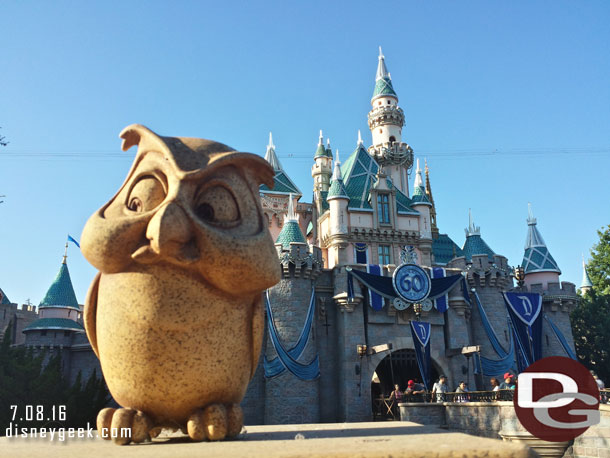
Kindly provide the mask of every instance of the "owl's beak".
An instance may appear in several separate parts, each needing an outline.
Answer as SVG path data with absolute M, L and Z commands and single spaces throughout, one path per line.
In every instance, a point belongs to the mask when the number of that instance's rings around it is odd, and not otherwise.
M 161 207 L 151 219 L 147 227 L 146 236 L 150 244 L 137 250 L 132 256 L 136 260 L 145 263 L 155 262 L 160 258 L 164 258 L 173 263 L 184 264 L 191 264 L 199 259 L 199 254 L 193 234 L 191 222 L 182 208 L 176 202 L 169 202 Z

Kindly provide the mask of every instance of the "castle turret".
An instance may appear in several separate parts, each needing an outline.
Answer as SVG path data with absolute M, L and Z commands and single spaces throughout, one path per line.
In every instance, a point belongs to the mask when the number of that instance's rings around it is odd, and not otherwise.
M 414 182 L 414 189 L 411 201 L 411 207 L 420 214 L 419 219 L 419 227 L 420 239 L 418 244 L 418 248 L 421 255 L 421 264 L 429 266 L 432 264 L 431 254 L 432 250 L 432 231 L 430 209 L 431 211 L 432 205 L 427 195 L 422 176 L 418 158 L 417 163 L 416 174 Z
M 583 275 L 581 284 L 580 289 L 582 294 L 584 294 L 589 291 L 593 288 L 593 285 L 591 280 L 587 271 L 587 267 L 584 258 L 584 254 L 583 256 L 582 263 L 583 271 Z
M 315 280 L 320 273 L 322 260 L 320 248 L 308 246 L 298 224 L 293 200 L 291 196 L 284 225 L 276 243 L 276 247 L 282 268 L 282 278 L 278 284 L 268 290 L 269 304 L 273 315 L 267 315 L 268 320 L 273 318 L 277 336 L 287 352 L 300 363 L 309 364 L 316 359 L 318 352 L 314 330 L 308 317 Z M 320 422 L 319 385 L 319 378 L 307 378 L 291 372 L 279 363 L 276 348 L 272 338 L 267 332 L 264 358 L 277 364 L 275 369 L 266 368 L 264 384 L 255 380 L 255 385 L 264 387 L 264 405 L 262 409 L 262 419 L 265 424 L 297 423 L 299 424 Z M 309 335 L 298 354 L 293 353 L 294 347 L 303 335 Z
M 319 192 L 327 192 L 330 185 L 330 180 L 332 173 L 332 153 L 330 150 L 330 143 L 327 149 L 324 145 L 324 140 L 322 131 L 320 130 L 319 142 L 314 156 L 314 164 L 312 168 L 312 176 L 314 179 L 314 193 Z
M 390 74 L 387 69 L 383 55 L 380 47 L 374 92 L 371 101 L 372 108 L 368 115 L 368 124 L 372 134 L 373 145 L 367 150 L 385 170 L 386 174 L 390 176 L 393 184 L 402 192 L 408 196 L 408 171 L 413 165 L 413 151 L 411 147 L 402 141 L 402 129 L 405 123 L 404 111 L 398 105 L 398 97 L 393 87 Z
M 556 262 L 549 251 L 540 233 L 537 228 L 537 221 L 532 212 L 531 204 L 528 204 L 528 211 L 529 215 L 527 220 L 528 226 L 528 233 L 525 246 L 524 258 L 521 264 L 525 273 L 525 285 L 528 286 L 535 284 L 540 285 L 543 290 L 548 289 L 548 283 L 559 283 L 559 276 L 561 272 Z
M 71 361 L 69 349 L 73 342 L 73 334 L 78 333 L 84 333 L 81 317 L 82 310 L 76 299 L 67 264 L 67 250 L 68 246 L 66 242 L 66 251 L 58 273 L 38 307 L 39 313 L 39 318 L 31 323 L 22 330 L 25 335 L 25 344 L 29 346 L 42 347 L 59 350 L 62 356 L 65 375 L 69 374 Z
M 346 255 L 345 250 L 347 246 L 348 224 L 348 214 L 347 210 L 349 198 L 343 182 L 340 166 L 339 153 L 337 149 L 336 154 L 335 166 L 327 198 L 330 209 L 330 242 L 328 250 L 329 264 L 329 268 L 339 264 L 347 264 L 348 261 Z
M 277 237 L 276 244 L 281 244 L 283 249 L 288 250 L 290 249 L 290 243 L 306 243 L 306 240 L 299 226 L 297 215 L 294 208 L 294 199 L 292 194 L 290 194 L 289 198 L 287 215 L 286 215 L 282 229 Z
M 472 262 L 475 255 L 486 255 L 491 261 L 495 255 L 494 251 L 489 246 L 482 238 L 481 235 L 480 227 L 475 225 L 470 208 L 469 208 L 469 226 L 465 229 L 466 239 L 462 250 L 467 262 Z

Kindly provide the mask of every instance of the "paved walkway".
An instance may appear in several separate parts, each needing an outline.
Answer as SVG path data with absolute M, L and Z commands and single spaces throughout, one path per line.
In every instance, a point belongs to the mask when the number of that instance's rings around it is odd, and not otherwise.
M 171 458 L 202 456 L 207 457 L 334 457 L 342 458 L 369 457 L 420 457 L 424 458 L 441 457 L 498 457 L 511 458 L 536 456 L 529 448 L 513 443 L 506 443 L 499 440 L 480 438 L 460 433 L 446 432 L 438 428 L 407 422 L 371 422 L 363 423 L 249 426 L 235 441 L 193 443 L 183 436 L 176 434 L 171 437 L 156 438 L 153 442 L 137 445 L 120 446 L 100 439 L 66 439 L 62 442 L 39 438 L 0 438 L 0 457 L 78 457 L 90 458 L 135 457 Z

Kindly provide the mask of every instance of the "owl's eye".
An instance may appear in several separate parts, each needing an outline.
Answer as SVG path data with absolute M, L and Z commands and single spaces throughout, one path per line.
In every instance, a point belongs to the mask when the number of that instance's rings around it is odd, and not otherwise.
M 161 182 L 154 176 L 144 176 L 137 181 L 130 191 L 126 204 L 128 209 L 133 212 L 144 212 L 152 210 L 162 203 L 166 196 L 165 188 Z
M 232 193 L 224 186 L 217 185 L 209 187 L 199 194 L 195 207 L 195 212 L 200 219 L 207 222 L 224 225 L 237 222 L 240 217 L 239 208 Z

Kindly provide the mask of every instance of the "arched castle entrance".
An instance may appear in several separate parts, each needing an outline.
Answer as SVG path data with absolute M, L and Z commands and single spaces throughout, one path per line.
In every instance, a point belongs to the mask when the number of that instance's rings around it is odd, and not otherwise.
M 394 388 L 394 384 L 398 384 L 401 390 L 406 390 L 408 380 L 418 380 L 421 384 L 422 378 L 417 363 L 415 349 L 399 349 L 387 354 L 379 363 L 375 369 L 371 382 L 372 398 L 374 399 L 380 396 L 388 396 Z M 438 371 L 433 362 L 431 370 L 431 380 L 436 381 L 439 375 Z

